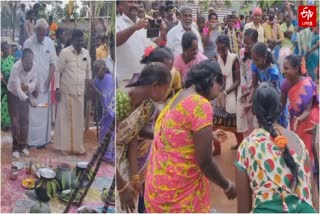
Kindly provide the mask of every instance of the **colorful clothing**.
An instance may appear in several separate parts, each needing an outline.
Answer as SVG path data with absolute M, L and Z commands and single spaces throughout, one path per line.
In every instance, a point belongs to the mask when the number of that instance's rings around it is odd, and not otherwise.
M 111 124 L 115 117 L 114 108 L 115 103 L 114 100 L 114 81 L 111 74 L 106 73 L 103 78 L 102 80 L 95 78 L 94 83 L 96 88 L 100 91 L 103 96 L 102 98 L 101 96 L 101 101 L 102 109 L 103 109 L 101 121 L 100 120 L 101 127 L 99 135 L 99 139 L 102 144 L 103 140 L 109 129 Z M 104 156 L 104 159 L 109 162 L 113 162 L 114 164 L 115 158 L 114 136 L 112 136 L 112 140 L 110 143 Z
M 280 28 L 283 33 L 287 31 L 295 32 L 294 31 L 294 25 L 292 24 L 291 23 L 289 27 L 288 28 L 287 23 L 282 23 L 280 26 Z
M 290 170 L 285 163 L 282 152 L 272 141 L 269 132 L 261 128 L 253 131 L 250 136 L 244 139 L 237 151 L 237 160 L 235 164 L 239 170 L 246 172 L 249 178 L 250 184 L 253 194 L 253 212 L 263 206 L 266 213 L 268 208 L 264 206 L 266 203 L 278 201 L 280 205 L 282 205 L 282 197 L 284 197 L 288 207 L 292 207 L 287 198 L 291 196 L 300 199 L 299 203 L 304 202 L 308 204 L 311 210 L 312 208 L 311 185 L 311 170 L 305 164 L 309 154 L 301 140 L 292 132 L 282 128 L 281 132 L 289 141 L 289 150 L 293 158 L 297 165 L 299 172 L 295 190 L 292 190 L 292 186 L 294 182 L 293 176 Z M 283 212 L 282 206 L 278 206 L 280 208 L 277 212 Z M 275 206 L 269 207 L 269 211 L 275 208 Z
M 55 40 L 56 36 L 56 32 L 58 28 L 58 25 L 57 24 L 53 22 L 49 27 L 50 31 L 49 33 L 49 37 L 53 40 Z
M 309 74 L 313 81 L 314 81 L 317 79 L 316 74 L 318 73 L 317 69 L 319 69 L 319 46 L 317 49 L 312 52 L 307 56 L 307 61 L 306 59 L 307 65 L 307 69 Z M 319 41 L 319 34 L 314 34 L 314 33 L 312 34 L 311 47 L 312 47 L 316 45 Z
M 313 34 L 309 28 L 306 28 L 297 33 L 297 37 L 298 55 L 301 56 L 305 56 L 305 54 L 309 51 L 311 47 L 311 43 Z
M 2 82 L 1 83 L 1 127 L 4 128 L 9 128 L 11 125 L 11 121 L 8 109 L 8 90 L 6 85 Z M 10 78 L 10 73 L 15 61 L 15 59 L 13 56 L 9 55 L 9 56 L 4 59 L 5 58 L 1 58 L 1 73 L 4 81 L 5 80 L 8 84 L 9 76 Z
M 291 130 L 293 130 L 293 125 L 296 117 L 300 116 L 306 109 L 309 103 L 313 102 L 312 108 L 307 119 L 302 122 L 296 131 L 297 135 L 302 139 L 306 146 L 310 155 L 311 159 L 313 159 L 312 144 L 312 135 L 305 132 L 305 130 L 313 127 L 315 123 L 319 123 L 319 97 L 317 93 L 317 88 L 315 83 L 309 78 L 305 78 L 294 85 L 290 87 L 288 80 L 285 80 L 281 88 L 282 92 L 287 95 L 289 101 L 289 105 L 288 107 L 290 115 L 291 120 L 290 121 Z
M 178 90 L 182 88 L 182 84 L 180 72 L 178 71 L 173 67 L 170 72 L 171 74 L 171 78 L 170 89 L 169 87 L 167 98 L 175 94 Z
M 266 42 L 271 39 L 272 40 L 278 40 L 282 41 L 284 37 L 284 35 L 281 29 L 279 24 L 277 23 L 270 24 L 269 22 L 266 22 L 262 25 L 264 29 L 265 41 Z
M 107 45 L 103 44 L 104 45 L 100 45 L 96 50 L 96 60 L 106 60 L 109 53 L 109 49 L 108 49 Z
M 192 66 L 201 62 L 207 59 L 207 57 L 201 53 L 198 53 L 195 58 L 195 59 L 186 64 L 183 59 L 182 56 L 182 54 L 177 55 L 174 60 L 174 67 L 180 72 L 182 79 L 183 83 L 186 80 L 187 74 L 190 70 Z
M 146 139 L 139 138 L 139 134 L 143 127 L 150 123 L 155 117 L 156 107 L 152 100 L 145 100 L 135 109 L 131 109 L 131 100 L 128 94 L 119 90 L 116 92 L 116 96 L 117 108 L 116 107 L 117 115 L 116 114 L 117 121 L 117 128 L 116 155 L 116 167 L 118 171 L 124 180 L 129 181 L 130 174 L 129 173 L 129 163 L 127 158 L 128 144 L 133 141 L 137 141 L 138 167 L 140 176 L 144 179 L 145 174 L 146 166 L 149 156 L 151 141 Z M 121 209 L 120 202 L 118 192 L 116 191 L 117 212 L 125 212 Z M 138 201 L 136 201 L 136 210 L 137 208 Z
M 281 89 L 281 84 L 283 83 L 284 79 L 283 75 L 280 72 L 277 66 L 278 65 L 273 64 L 267 68 L 263 70 L 259 70 L 253 62 L 251 68 L 252 72 L 256 74 L 258 79 L 259 83 L 263 82 L 267 82 L 275 84 L 274 85 L 276 90 L 280 93 Z M 288 110 L 286 106 L 281 113 L 280 117 L 278 121 L 282 126 L 286 128 L 288 125 Z
M 163 110 L 158 117 L 155 128 L 155 134 L 147 172 L 145 187 L 145 203 L 147 212 L 167 213 L 196 212 L 200 213 L 209 212 L 210 206 L 210 202 L 209 181 L 202 172 L 196 161 L 195 146 L 193 140 L 193 133 L 207 126 L 212 125 L 213 112 L 209 101 L 198 94 L 190 95 L 181 101 L 174 107 L 170 109 L 171 105 L 175 99 L 180 93 L 178 93 Z

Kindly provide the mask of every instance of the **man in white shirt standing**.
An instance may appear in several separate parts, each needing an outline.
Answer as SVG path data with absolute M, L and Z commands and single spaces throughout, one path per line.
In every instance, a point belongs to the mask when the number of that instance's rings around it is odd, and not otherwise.
M 85 154 L 85 149 L 83 145 L 84 115 L 84 97 L 85 89 L 88 84 L 88 81 L 92 79 L 91 64 L 90 56 L 88 50 L 83 48 L 84 42 L 84 36 L 82 30 L 75 29 L 72 34 L 72 45 L 65 48 L 60 53 L 57 65 L 56 88 L 57 98 L 59 102 L 55 128 L 55 134 L 54 141 L 55 147 L 63 153 L 76 154 Z
M 262 25 L 261 26 L 262 12 L 261 8 L 257 7 L 255 9 L 254 7 L 252 18 L 253 21 L 246 24 L 245 24 L 243 32 L 250 28 L 257 30 L 258 34 L 258 42 L 265 42 L 264 33 L 264 29 Z
M 145 48 L 149 46 L 156 46 L 151 40 L 147 38 L 147 34 L 146 29 L 148 26 L 148 21 L 137 17 L 139 6 L 137 1 L 117 1 L 118 8 L 123 14 L 117 19 L 116 26 L 116 47 L 117 49 L 116 54 L 116 58 L 118 62 L 116 65 L 117 80 L 119 81 L 119 88 L 124 88 L 124 87 L 132 77 L 133 73 L 138 73 L 142 70 L 143 66 L 140 62 L 144 53 Z M 158 43 L 166 40 L 166 27 L 163 21 L 160 28 L 160 37 L 153 42 Z
M 167 35 L 167 42 L 166 46 L 170 49 L 172 50 L 174 56 L 175 56 L 182 53 L 183 52 L 181 43 L 183 34 L 186 32 L 191 31 L 195 34 L 198 40 L 198 44 L 199 52 L 203 54 L 203 46 L 201 37 L 197 29 L 193 26 L 192 17 L 192 8 L 189 6 L 182 6 L 180 9 L 181 15 L 181 19 L 178 24 L 169 31 Z
M 35 69 L 38 75 L 39 85 L 39 94 L 37 98 L 31 96 L 31 98 L 35 103 L 40 104 L 48 104 L 48 107 L 44 108 L 31 108 L 29 112 L 29 116 L 30 118 L 29 122 L 28 145 L 38 147 L 42 147 L 51 141 L 51 118 L 50 111 L 51 113 L 50 93 L 49 89 L 51 78 L 55 70 L 56 51 L 55 50 L 54 44 L 50 38 L 46 37 L 46 34 L 49 26 L 45 19 L 41 18 L 36 21 L 36 32 L 33 36 L 26 40 L 23 47 L 31 49 L 34 55 L 34 61 L 36 65 Z
M 36 98 L 38 93 L 37 88 L 38 84 L 37 75 L 33 63 L 34 56 L 31 49 L 26 48 L 22 52 L 22 59 L 15 63 L 12 69 L 10 77 L 8 83 L 8 103 L 10 116 L 12 120 L 12 127 L 13 149 L 13 158 L 20 158 L 20 152 L 27 156 L 29 155 L 29 152 L 26 147 L 27 147 L 28 128 L 29 122 L 29 105 L 36 108 L 36 105 L 30 98 L 31 93 Z

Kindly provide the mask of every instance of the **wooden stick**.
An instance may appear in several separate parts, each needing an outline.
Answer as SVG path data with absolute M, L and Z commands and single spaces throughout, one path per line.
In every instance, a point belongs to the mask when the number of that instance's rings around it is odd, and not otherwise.
M 111 123 L 112 128 L 111 126 L 108 131 L 108 132 L 104 138 L 102 145 L 102 148 L 98 154 L 98 161 L 96 164 L 96 166 L 92 176 L 80 199 L 78 204 L 77 202 L 78 207 L 79 206 L 81 205 L 83 200 L 92 184 L 100 166 L 102 162 L 102 159 L 112 139 L 112 135 L 114 130 L 114 120 L 112 125 Z M 84 172 L 82 175 L 83 179 L 87 177 L 87 176 L 90 171 L 90 169 L 93 165 L 89 168 L 89 166 Z
M 115 186 L 115 177 L 114 175 L 112 183 L 109 189 L 107 199 L 102 210 L 102 213 L 107 213 L 109 206 L 113 204 L 112 202 L 113 194 L 114 196 Z
M 77 206 L 81 205 L 82 202 L 94 180 L 95 177 L 100 166 L 102 161 L 102 158 L 108 146 L 111 141 L 115 126 L 115 119 L 113 119 L 113 121 L 105 137 L 104 138 L 103 143 L 100 145 L 90 161 L 87 167 L 81 175 L 80 174 L 79 181 L 79 185 L 75 188 L 69 201 L 64 211 L 62 212 L 67 213 L 68 213 L 72 204 L 75 199 L 76 196 L 83 184 L 83 180 L 87 178 L 90 171 L 97 159 L 99 158 L 99 159 L 94 172 L 89 183 L 82 194 L 81 197 Z

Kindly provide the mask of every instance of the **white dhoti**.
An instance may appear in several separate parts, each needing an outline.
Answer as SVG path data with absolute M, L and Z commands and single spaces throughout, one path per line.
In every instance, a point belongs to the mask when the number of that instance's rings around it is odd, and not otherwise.
M 84 117 L 84 95 L 72 95 L 61 93 L 61 100 L 57 106 L 57 116 L 55 126 L 55 130 L 54 143 L 56 148 L 64 152 L 75 154 L 82 154 L 86 151 L 83 146 L 83 139 Z
M 29 110 L 29 119 L 28 140 L 28 145 L 30 146 L 34 146 L 39 147 L 45 145 L 51 141 L 51 106 L 50 91 L 46 91 L 48 92 L 39 92 L 38 98 L 33 98 L 35 97 L 31 96 L 32 101 L 33 101 L 37 104 L 48 104 L 48 107 L 44 108 L 34 108 L 30 107 Z

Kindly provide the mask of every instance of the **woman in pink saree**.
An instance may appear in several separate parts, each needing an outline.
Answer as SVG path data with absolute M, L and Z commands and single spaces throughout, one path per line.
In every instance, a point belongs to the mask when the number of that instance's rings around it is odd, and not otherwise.
M 228 199 L 234 199 L 236 196 L 236 189 L 232 182 L 223 175 L 211 154 L 211 146 L 212 138 L 221 141 L 227 140 L 228 136 L 221 130 L 217 130 L 212 135 L 212 122 L 213 112 L 209 100 L 213 99 L 219 95 L 223 81 L 219 65 L 214 62 L 204 61 L 193 67 L 188 74 L 186 80 L 184 89 L 175 95 L 161 112 L 155 125 L 154 139 L 147 169 L 147 174 L 145 184 L 145 203 L 147 213 L 207 213 L 210 209 L 210 192 L 209 181 L 214 182 L 223 189 Z
M 319 123 L 319 97 L 317 93 L 317 87 L 311 78 L 302 76 L 301 73 L 301 67 L 300 58 L 294 55 L 290 55 L 286 57 L 283 68 L 283 73 L 286 78 L 281 87 L 282 95 L 282 106 L 285 106 L 288 97 L 289 103 L 290 123 L 290 127 L 304 142 L 312 160 L 313 160 L 312 145 L 312 135 L 307 133 L 306 129 L 307 130 L 313 127 L 314 125 Z

